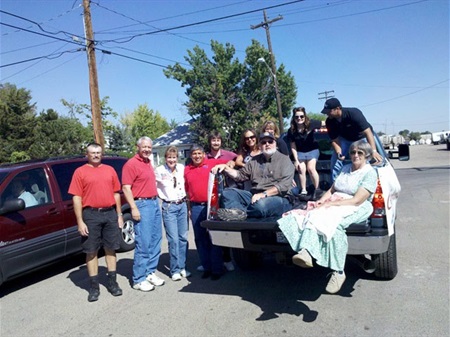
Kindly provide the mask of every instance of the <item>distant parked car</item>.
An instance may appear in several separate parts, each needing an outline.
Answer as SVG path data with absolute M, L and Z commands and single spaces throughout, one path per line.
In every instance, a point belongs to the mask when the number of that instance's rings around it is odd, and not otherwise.
M 8 280 L 64 258 L 81 252 L 81 237 L 78 233 L 72 198 L 68 190 L 74 170 L 87 162 L 85 157 L 57 158 L 13 164 L 0 165 L 0 284 Z M 134 250 L 134 224 L 131 217 L 129 206 L 122 196 L 122 208 L 125 224 L 122 230 L 118 229 L 117 233 L 120 237 L 120 247 L 122 251 Z M 115 169 L 120 179 L 123 166 L 128 159 L 116 156 L 104 156 L 102 162 L 111 166 Z M 24 194 L 18 197 L 17 189 L 18 181 L 25 190 Z

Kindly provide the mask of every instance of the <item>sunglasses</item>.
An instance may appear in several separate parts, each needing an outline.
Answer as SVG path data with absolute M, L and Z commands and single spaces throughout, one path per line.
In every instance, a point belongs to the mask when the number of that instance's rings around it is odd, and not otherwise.
M 260 142 L 261 145 L 272 144 L 274 143 L 274 140 L 264 140 Z
M 251 139 L 256 139 L 256 137 L 254 134 L 253 136 L 245 137 L 244 136 L 245 141 L 247 141 Z
M 294 117 L 297 119 L 304 119 L 305 117 L 305 115 L 298 115 Z
M 354 151 L 350 151 L 350 155 L 356 155 L 356 154 L 360 156 L 364 156 L 365 154 L 363 151 L 359 150 L 360 151 L 356 151 L 352 150 Z

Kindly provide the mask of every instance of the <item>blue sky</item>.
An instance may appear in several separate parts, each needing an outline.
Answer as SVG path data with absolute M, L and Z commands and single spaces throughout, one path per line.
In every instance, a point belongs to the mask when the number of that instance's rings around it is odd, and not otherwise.
M 270 20 L 282 14 L 283 19 L 274 23 L 270 29 L 272 45 L 278 67 L 282 62 L 293 75 L 298 88 L 297 105 L 305 106 L 308 112 L 320 112 L 324 102 L 317 93 L 334 90 L 334 94 L 344 106 L 359 107 L 376 130 L 390 134 L 406 129 L 413 131 L 434 131 L 449 130 L 449 0 L 361 0 L 306 0 L 288 4 L 293 1 L 250 1 L 126 0 L 94 0 L 91 6 L 95 39 L 101 43 L 97 47 L 123 56 L 97 53 L 98 78 L 101 97 L 110 96 L 109 105 L 120 114 L 131 112 L 140 104 L 146 104 L 166 118 L 180 123 L 190 119 L 182 105 L 187 99 L 179 82 L 165 77 L 161 67 L 184 62 L 184 56 L 197 45 L 209 52 L 211 39 L 232 44 L 236 49 L 236 58 L 243 62 L 246 48 L 254 38 L 267 47 L 265 30 L 261 28 L 253 30 L 249 27 L 263 21 L 263 8 L 277 6 L 266 10 Z M 64 115 L 68 111 L 60 102 L 61 98 L 76 103 L 90 104 L 86 52 L 76 50 L 84 46 L 68 42 L 84 36 L 81 0 L 2 0 L 0 18 L 1 54 L 1 83 L 10 82 L 21 88 L 30 90 L 39 112 L 51 107 Z M 234 17 L 164 32 L 145 34 L 151 32 L 200 22 L 227 16 Z M 28 62 L 21 62 L 43 56 L 50 57 Z M 258 10 L 260 11 L 237 16 L 233 15 Z

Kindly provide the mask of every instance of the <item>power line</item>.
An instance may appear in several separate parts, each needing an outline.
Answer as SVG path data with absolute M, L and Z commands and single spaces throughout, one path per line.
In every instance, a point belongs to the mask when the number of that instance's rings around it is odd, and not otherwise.
M 148 24 L 148 23 L 137 20 L 131 17 L 118 12 L 110 9 L 97 3 L 93 3 L 95 4 L 99 7 L 109 11 L 118 15 L 126 18 L 139 23 L 150 27 L 154 29 L 161 29 L 159 28 Z M 168 34 L 181 38 L 198 43 L 205 44 L 207 44 L 206 43 L 192 39 L 181 36 L 178 34 L 167 32 Z
M 243 3 L 249 2 L 252 0 L 247 0 L 249 1 L 243 1 L 236 3 L 220 6 L 207 9 L 180 14 L 172 16 L 144 22 L 144 24 L 166 20 L 175 18 L 180 17 L 187 16 L 192 14 L 196 14 L 204 12 L 223 8 L 232 6 Z M 134 25 L 130 25 L 113 28 L 107 30 L 96 32 L 101 34 L 101 33 L 112 30 L 117 29 L 125 28 L 138 25 L 139 24 L 132 24 Z
M 420 0 L 414 2 L 387 7 L 366 11 L 348 14 L 337 16 L 320 19 L 298 22 L 290 24 L 281 24 L 277 27 L 292 26 L 304 24 L 316 22 L 327 21 L 342 18 L 360 15 L 372 13 L 402 7 L 412 5 L 423 2 L 426 2 L 430 0 Z
M 34 34 L 50 38 L 61 41 L 75 44 L 80 45 L 80 43 L 72 40 L 68 40 L 64 39 L 58 37 L 45 34 L 34 31 L 27 29 L 19 27 L 1 22 L 0 23 L 0 24 L 5 26 L 17 29 Z M 92 40 L 91 42 L 93 42 Z
M 7 64 L 4 64 L 0 65 L 0 68 L 2 68 L 15 65 L 33 61 L 43 59 L 55 59 L 60 57 L 64 54 L 68 53 L 72 53 L 76 52 L 83 51 L 86 49 L 84 48 L 79 48 L 79 49 L 63 51 L 64 52 L 54 53 L 45 56 L 41 56 L 25 60 L 15 62 Z M 58 56 L 53 57 L 51 56 L 56 55 Z
M 207 23 L 223 20 L 230 18 L 244 15 L 261 11 L 267 9 L 275 8 L 292 4 L 295 3 L 302 2 L 305 0 L 296 0 L 290 2 L 272 6 L 262 8 L 235 14 L 233 14 L 217 18 L 210 19 L 197 22 L 178 26 L 145 33 L 139 34 L 134 35 L 134 36 L 115 39 L 109 40 L 103 40 L 102 43 L 110 42 L 121 43 L 125 43 L 130 41 L 137 37 L 156 34 L 159 33 L 184 28 L 200 25 Z M 118 41 L 123 39 L 127 39 L 125 41 Z
M 380 104 L 395 100 L 408 96 L 412 95 L 425 90 L 435 87 L 443 83 L 445 83 L 449 81 L 449 79 L 445 79 L 447 80 L 441 81 L 439 82 L 423 88 L 406 94 L 392 98 L 385 100 L 369 104 L 363 105 L 360 106 L 362 107 L 366 107 Z
M 65 31 L 51 32 L 46 30 L 42 27 L 40 23 L 37 22 L 27 18 L 6 11 L 0 10 L 0 14 L 1 13 L 12 16 L 19 19 L 29 22 L 35 25 L 42 31 L 48 34 L 56 35 L 61 34 L 61 33 L 66 35 L 67 36 L 75 36 L 81 39 L 83 39 L 83 37 Z M 73 10 L 73 9 L 64 13 L 65 14 Z M 7 35 L 8 33 L 4 34 L 2 35 Z M 58 15 L 61 16 L 63 15 Z M 19 29 L 22 30 L 24 29 Z
M 105 54 L 118 56 L 129 59 L 137 61 L 144 63 L 153 65 L 164 68 L 168 68 L 168 67 L 163 65 L 152 62 L 147 61 L 140 59 L 132 57 L 117 53 L 102 49 L 98 48 L 95 49 L 98 50 L 104 53 Z

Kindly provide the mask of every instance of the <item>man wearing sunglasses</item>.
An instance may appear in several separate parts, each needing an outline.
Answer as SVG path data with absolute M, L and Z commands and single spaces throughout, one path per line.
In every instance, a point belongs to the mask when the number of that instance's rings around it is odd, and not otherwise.
M 332 146 L 334 151 L 331 159 L 332 181 L 334 181 L 341 170 L 345 159 L 351 144 L 356 141 L 365 138 L 370 145 L 373 151 L 373 157 L 375 164 L 380 162 L 384 159 L 377 151 L 372 128 L 360 110 L 356 108 L 351 108 L 343 107 L 337 98 L 331 98 L 326 101 L 323 110 L 320 112 L 327 115 L 326 125 L 330 136 Z
M 242 168 L 238 171 L 226 165 L 218 165 L 212 169 L 212 173 L 224 172 L 238 182 L 251 181 L 251 191 L 234 188 L 225 188 L 220 199 L 220 208 L 218 212 L 218 216 L 221 220 L 230 221 L 238 221 L 243 220 L 249 217 L 262 218 L 276 216 L 280 216 L 285 212 L 291 209 L 291 205 L 286 195 L 292 185 L 295 169 L 288 156 L 286 156 L 277 151 L 276 144 L 276 140 L 273 134 L 267 132 L 261 134 L 259 138 L 259 145 L 262 153 L 254 157 Z

